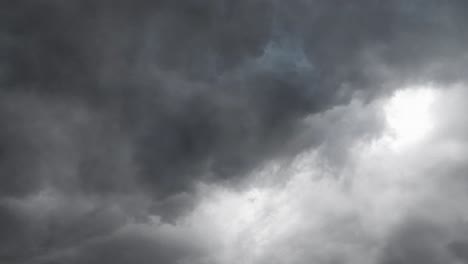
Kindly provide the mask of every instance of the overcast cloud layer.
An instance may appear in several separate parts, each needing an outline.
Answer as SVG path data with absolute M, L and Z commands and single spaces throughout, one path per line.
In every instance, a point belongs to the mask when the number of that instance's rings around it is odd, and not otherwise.
M 468 115 L 467 42 L 468 2 L 460 0 L 443 1 L 429 0 L 232 0 L 93 0 L 0 1 L 0 264 L 153 264 L 308 264 L 459 264 L 468 263 Z M 413 115 L 404 129 L 395 124 L 423 106 L 427 116 Z M 390 116 L 399 107 L 400 116 Z M 416 126 L 426 119 L 426 127 Z

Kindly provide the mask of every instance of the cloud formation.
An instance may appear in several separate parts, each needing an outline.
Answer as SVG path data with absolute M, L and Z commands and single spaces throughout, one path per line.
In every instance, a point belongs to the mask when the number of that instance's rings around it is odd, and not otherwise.
M 468 59 L 464 45 L 468 37 L 465 31 L 467 4 L 462 1 L 389 1 L 255 0 L 251 1 L 199 0 L 170 1 L 122 0 L 26 1 L 0 2 L 0 263 L 249 263 L 467 263 L 465 217 L 466 122 L 464 102 L 467 98 L 464 71 Z M 437 97 L 429 110 L 435 126 L 422 140 L 395 150 L 395 135 L 388 124 L 385 107 L 394 91 L 429 85 Z

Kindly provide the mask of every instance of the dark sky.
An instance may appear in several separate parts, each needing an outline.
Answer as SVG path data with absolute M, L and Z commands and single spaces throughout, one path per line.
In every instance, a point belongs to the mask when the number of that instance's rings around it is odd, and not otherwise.
M 466 70 L 468 66 L 468 2 L 460 0 L 155 0 L 5 0 L 0 2 L 0 264 L 148 264 L 156 263 L 173 264 L 308 264 L 459 264 L 468 263 L 468 118 Z

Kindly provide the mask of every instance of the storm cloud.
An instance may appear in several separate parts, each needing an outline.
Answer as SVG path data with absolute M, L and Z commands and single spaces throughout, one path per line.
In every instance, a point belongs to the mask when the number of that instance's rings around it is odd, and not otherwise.
M 299 0 L 185 0 L 181 1 L 117 0 L 32 1 L 20 0 L 0 2 L 0 263 L 384 263 L 464 263 L 468 261 L 465 220 L 466 164 L 466 85 L 468 4 L 463 1 Z M 425 140 L 403 149 L 393 141 L 386 108 L 395 92 L 429 86 L 437 98 L 431 107 L 432 131 Z

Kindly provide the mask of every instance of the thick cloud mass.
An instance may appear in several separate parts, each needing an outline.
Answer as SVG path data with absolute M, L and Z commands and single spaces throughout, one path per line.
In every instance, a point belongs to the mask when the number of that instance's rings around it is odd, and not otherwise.
M 34 0 L 1 1 L 0 7 L 0 263 L 193 263 L 379 263 L 388 264 L 421 263 L 468 263 L 468 239 L 462 202 L 466 200 L 466 139 L 465 110 L 467 54 L 465 50 L 468 5 L 465 1 L 375 0 L 235 0 L 154 0 Z M 432 83 L 440 87 L 441 101 L 434 106 L 435 132 L 426 143 L 397 154 L 375 143 L 386 137 L 384 99 L 403 86 L 416 83 Z M 391 178 L 402 169 L 412 176 L 407 179 Z M 426 209 L 430 201 L 441 208 Z

